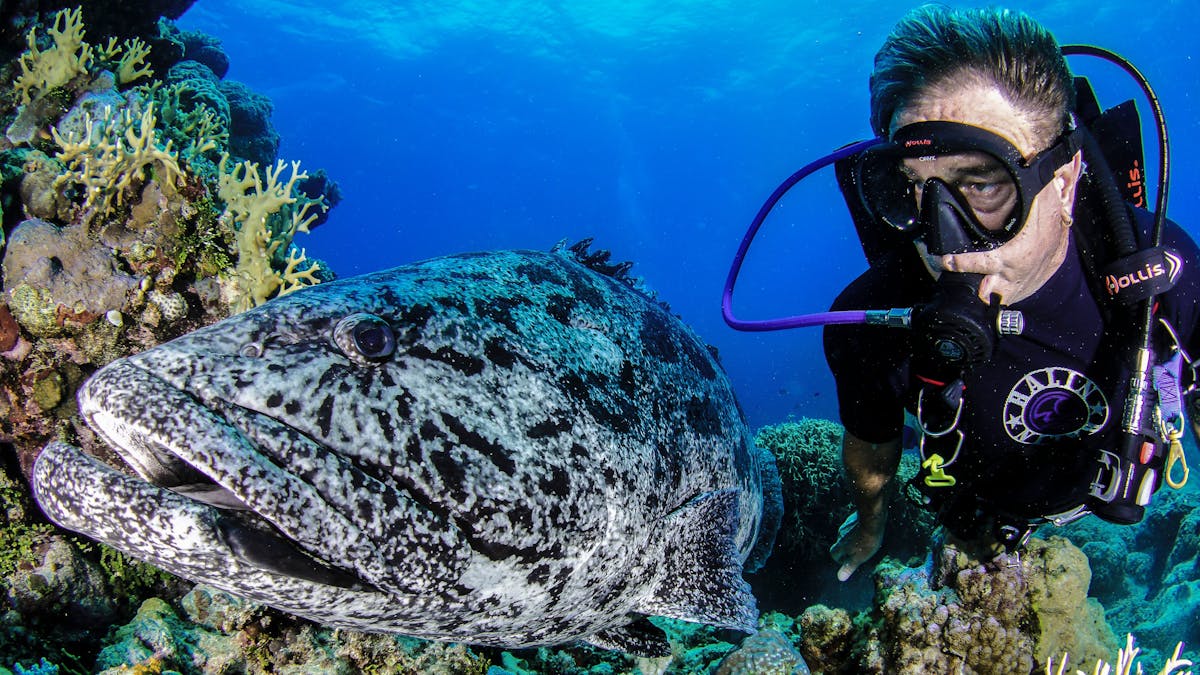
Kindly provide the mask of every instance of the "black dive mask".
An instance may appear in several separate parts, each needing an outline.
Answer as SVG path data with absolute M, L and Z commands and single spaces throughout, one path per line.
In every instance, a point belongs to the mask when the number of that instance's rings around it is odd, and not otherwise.
M 1056 170 L 1068 162 L 1080 146 L 1075 131 L 1063 134 L 1050 148 L 1026 161 L 1017 148 L 1000 136 L 978 127 L 955 122 L 931 121 L 907 125 L 896 131 L 891 140 L 868 148 L 860 157 L 855 168 L 860 199 L 873 217 L 895 229 L 922 240 L 931 253 L 938 255 L 991 250 L 1014 238 L 1027 221 L 1034 198 L 1050 183 Z

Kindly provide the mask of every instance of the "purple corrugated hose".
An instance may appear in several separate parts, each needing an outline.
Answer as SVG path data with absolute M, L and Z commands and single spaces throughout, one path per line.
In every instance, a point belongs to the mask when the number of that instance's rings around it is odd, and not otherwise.
M 862 310 L 832 311 L 799 315 L 767 320 L 740 320 L 733 315 L 732 304 L 733 289 L 750 244 L 769 213 L 786 192 L 797 183 L 812 173 L 837 161 L 855 154 L 883 140 L 877 138 L 851 144 L 808 164 L 790 176 L 777 187 L 760 209 L 752 221 L 734 257 L 723 291 L 722 308 L 724 319 L 729 326 L 740 331 L 767 331 L 832 324 L 866 323 L 866 312 Z

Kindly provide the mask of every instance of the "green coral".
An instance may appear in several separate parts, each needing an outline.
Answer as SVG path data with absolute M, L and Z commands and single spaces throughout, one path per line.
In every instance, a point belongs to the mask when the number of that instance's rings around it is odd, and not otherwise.
M 7 579 L 20 565 L 33 563 L 36 559 L 35 549 L 44 543 L 53 530 L 52 526 L 42 523 L 33 523 L 29 516 L 31 508 L 27 488 L 9 478 L 6 473 L 0 471 L 0 554 L 0 579 Z
M 99 563 L 111 588 L 114 599 L 129 604 L 136 603 L 150 595 L 158 592 L 177 581 L 176 577 L 150 564 L 133 559 L 115 549 L 103 544 L 97 544 L 99 551 Z
M 159 125 L 162 131 L 179 149 L 179 155 L 190 165 L 206 153 L 224 151 L 229 145 L 229 132 L 225 121 L 208 104 L 196 98 L 192 81 L 182 81 L 163 86 L 161 82 L 156 81 L 141 90 L 144 97 L 153 102 L 160 112 Z
M 177 269 L 193 269 L 199 278 L 211 277 L 234 267 L 232 233 L 226 228 L 222 227 L 218 219 L 218 211 L 211 198 L 206 197 L 196 203 L 196 216 L 190 227 L 180 235 L 172 260 Z
M 800 563 L 827 562 L 829 549 L 836 540 L 839 526 L 852 511 L 850 495 L 844 485 L 841 452 L 843 429 L 838 423 L 821 419 L 803 418 L 797 421 L 764 427 L 755 435 L 755 444 L 774 453 L 783 485 L 785 513 L 775 551 Z M 902 557 L 920 553 L 927 549 L 934 526 L 934 516 L 919 505 L 908 493 L 907 484 L 920 468 L 918 458 L 906 453 L 902 460 L 895 481 L 898 487 L 890 499 L 888 529 L 890 533 L 885 542 L 885 552 Z

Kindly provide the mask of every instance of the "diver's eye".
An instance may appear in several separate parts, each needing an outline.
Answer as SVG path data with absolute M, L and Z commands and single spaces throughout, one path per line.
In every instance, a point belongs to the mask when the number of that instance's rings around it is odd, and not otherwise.
M 377 361 L 391 356 L 396 346 L 395 335 L 390 325 L 380 318 L 371 314 L 357 313 L 345 317 L 338 322 L 334 329 L 334 340 L 340 350 L 352 359 L 364 359 L 368 361 Z

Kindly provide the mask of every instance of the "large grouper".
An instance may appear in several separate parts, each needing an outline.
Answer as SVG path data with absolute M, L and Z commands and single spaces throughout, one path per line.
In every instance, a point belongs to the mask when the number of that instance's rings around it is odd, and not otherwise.
M 774 540 L 783 504 L 774 459 L 754 446 L 727 377 L 704 342 L 606 257 L 583 244 L 550 252 L 502 251 L 449 256 L 307 288 L 102 368 L 79 389 L 79 414 L 137 473 L 115 469 L 68 443 L 52 442 L 39 454 L 34 473 L 34 495 L 51 520 L 179 575 L 327 625 L 510 648 L 582 641 L 643 656 L 669 653 L 665 634 L 646 617 L 662 616 L 753 632 L 759 612 L 743 573 L 762 564 Z

